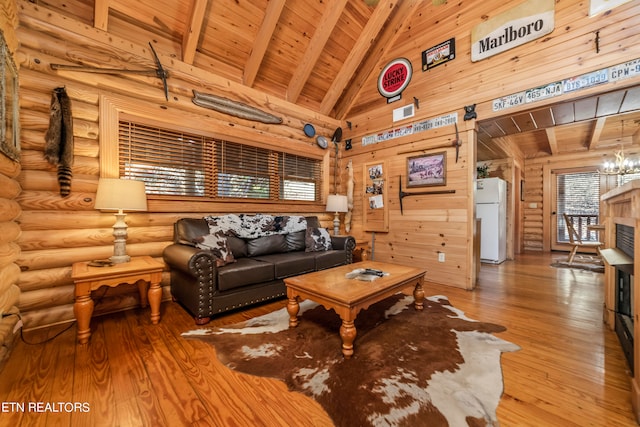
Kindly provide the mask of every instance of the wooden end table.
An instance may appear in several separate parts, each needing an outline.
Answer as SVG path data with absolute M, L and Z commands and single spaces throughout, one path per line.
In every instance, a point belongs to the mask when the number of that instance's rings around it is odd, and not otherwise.
M 91 334 L 90 321 L 95 304 L 91 298 L 91 292 L 103 286 L 115 287 L 121 284 L 137 284 L 140 294 L 141 306 L 146 307 L 148 302 L 151 308 L 151 324 L 157 324 L 160 319 L 160 306 L 162 295 L 160 284 L 164 265 L 149 256 L 133 257 L 129 262 L 100 267 L 89 266 L 90 262 L 75 262 L 72 267 L 72 276 L 75 286 L 75 293 L 74 314 L 78 324 L 77 337 L 80 344 L 87 343 Z M 149 287 L 147 292 L 147 282 Z
M 290 317 L 289 324 L 290 328 L 296 327 L 298 323 L 299 299 L 309 299 L 322 305 L 327 309 L 333 309 L 341 318 L 340 336 L 342 340 L 342 352 L 345 358 L 350 358 L 354 352 L 353 345 L 357 332 L 354 323 L 359 312 L 409 286 L 414 285 L 413 293 L 415 309 L 422 310 L 425 295 L 422 287 L 426 270 L 417 268 L 372 261 L 364 261 L 284 279 L 287 290 L 288 302 L 287 309 Z M 390 274 L 370 282 L 353 279 L 347 279 L 344 275 L 357 268 L 369 268 L 383 271 Z

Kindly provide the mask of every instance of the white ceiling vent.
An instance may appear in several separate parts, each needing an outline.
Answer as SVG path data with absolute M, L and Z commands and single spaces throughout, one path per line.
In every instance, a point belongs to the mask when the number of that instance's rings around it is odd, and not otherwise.
M 393 122 L 395 122 L 409 118 L 414 116 L 415 114 L 415 106 L 414 104 L 410 104 L 403 107 L 398 108 L 393 110 Z

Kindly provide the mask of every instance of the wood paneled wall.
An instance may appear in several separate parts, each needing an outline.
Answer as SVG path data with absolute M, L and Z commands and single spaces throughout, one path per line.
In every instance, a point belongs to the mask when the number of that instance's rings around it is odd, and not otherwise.
M 15 199 L 20 192 L 20 186 L 16 180 L 20 172 L 20 164 L 0 153 L 0 316 L 0 367 L 10 352 L 14 339 L 14 330 L 19 320 L 19 311 L 17 307 L 20 291 L 18 284 L 20 269 L 17 262 L 21 249 L 17 243 L 21 231 L 16 219 L 20 214 L 20 207 Z M 14 2 L 4 2 L 0 7 L 0 26 L 3 30 L 3 34 L 10 52 L 14 54 L 18 48 L 18 44 L 15 34 L 18 21 Z
M 17 33 L 21 45 L 16 59 L 20 64 L 22 171 L 18 177 L 23 192 L 16 198 L 22 210 L 19 220 L 23 232 L 18 241 L 22 251 L 17 261 L 22 270 L 18 284 L 22 292 L 19 305 L 27 329 L 71 321 L 73 317 L 74 287 L 71 276 L 72 262 L 108 258 L 113 252 L 112 226 L 115 221 L 113 214 L 96 211 L 93 206 L 98 179 L 105 171 L 101 169 L 101 157 L 114 155 L 102 152 L 101 134 L 101 99 L 108 99 L 147 116 L 150 110 L 156 120 L 180 123 L 189 129 L 204 129 L 217 137 L 258 142 L 264 146 L 311 155 L 324 160 L 327 166 L 325 194 L 333 190 L 334 151 L 322 149 L 302 132 L 305 123 L 313 123 L 318 134 L 330 136 L 343 123 L 282 101 L 269 99 L 260 92 L 220 78 L 158 54 L 163 64 L 171 64 L 170 101 L 165 101 L 160 80 L 156 78 L 55 71 L 50 69 L 50 63 L 66 63 L 70 56 L 93 58 L 98 53 L 107 60 L 110 68 L 154 68 L 148 47 L 139 46 L 55 14 L 29 2 L 18 2 L 20 23 Z M 324 211 L 324 203 L 216 203 L 196 202 L 170 203 L 165 200 L 149 198 L 149 212 L 127 214 L 128 232 L 127 251 L 130 256 L 147 255 L 161 259 L 163 249 L 172 241 L 173 223 L 179 218 L 231 212 L 318 215 L 323 225 L 331 226 L 332 216 Z M 74 158 L 72 190 L 68 197 L 60 197 L 55 168 L 43 158 L 44 139 L 49 123 L 49 109 L 52 90 L 63 85 L 71 99 L 74 131 Z M 195 106 L 191 101 L 193 89 L 243 101 L 283 117 L 283 125 L 269 125 L 240 119 Z M 138 294 L 134 287 L 123 286 L 95 292 L 97 315 L 138 306 Z M 168 298 L 169 277 L 167 270 L 163 276 L 164 297 Z
M 122 39 L 48 11 L 44 7 L 22 0 L 18 2 L 20 25 L 16 33 L 21 45 L 16 58 L 21 70 L 22 172 L 18 178 L 23 191 L 17 199 L 23 211 L 19 219 L 23 232 L 19 242 L 22 252 L 17 262 L 20 267 L 21 308 L 28 328 L 72 320 L 73 288 L 70 274 L 72 262 L 110 256 L 112 215 L 95 211 L 92 206 L 100 170 L 100 96 L 156 107 L 159 119 L 176 114 L 186 117 L 188 127 L 204 127 L 224 137 L 240 136 L 273 146 L 330 156 L 325 193 L 333 189 L 332 168 L 336 163 L 339 169 L 339 191 L 345 193 L 346 162 L 353 160 L 356 191 L 351 234 L 374 244 L 375 260 L 424 265 L 431 281 L 469 289 L 475 284 L 474 252 L 475 220 L 473 197 L 476 165 L 474 121 L 462 122 L 463 106 L 475 103 L 479 120 L 502 114 L 492 112 L 491 101 L 495 98 L 640 57 L 640 36 L 637 31 L 640 2 L 631 2 L 591 19 L 587 17 L 588 2 L 573 0 L 556 2 L 555 29 L 551 35 L 474 64 L 469 59 L 471 29 L 482 20 L 514 6 L 498 0 L 457 2 L 454 11 L 422 2 L 417 13 L 404 25 L 391 58 L 381 58 L 380 66 L 397 57 L 406 57 L 413 63 L 414 75 L 400 102 L 389 104 L 376 92 L 377 71 L 365 82 L 354 113 L 347 118 L 352 126 L 272 97 L 158 53 L 163 64 L 170 65 L 170 102 L 165 101 L 160 80 L 150 77 L 103 75 L 51 71 L 49 63 L 64 63 L 73 58 L 90 58 L 106 67 L 150 68 L 155 67 L 147 46 Z M 324 225 L 331 226 L 332 215 L 327 215 L 322 204 L 186 203 L 179 209 L 151 199 L 149 212 L 128 215 L 129 235 L 128 252 L 132 255 L 148 254 L 157 258 L 171 238 L 171 225 L 178 217 L 227 212 L 250 212 L 319 214 Z M 64 85 L 72 98 L 75 136 L 75 161 L 72 194 L 64 199 L 58 196 L 55 169 L 42 158 L 51 90 Z M 454 194 L 405 197 L 403 214 L 399 211 L 399 176 L 406 177 L 406 158 L 416 154 L 447 150 L 447 186 Z M 420 105 L 412 122 L 457 111 L 462 147 L 456 164 L 453 125 L 363 147 L 360 138 L 406 124 L 392 122 L 392 111 L 417 97 Z M 372 234 L 362 229 L 364 197 L 362 165 L 383 159 L 388 163 L 389 232 Z M 191 103 L 192 89 L 234 98 L 284 117 L 283 125 L 263 125 L 200 109 Z M 513 169 L 525 170 L 524 240 L 526 249 L 537 249 L 545 231 L 542 210 L 525 208 L 529 203 L 544 199 L 543 164 L 528 160 Z M 302 127 L 307 122 L 313 123 L 319 134 L 330 136 L 338 125 L 344 128 L 344 139 L 352 138 L 353 150 L 341 150 L 340 159 L 334 159 L 333 150 L 322 152 L 312 140 L 303 136 Z M 427 72 L 420 72 L 421 51 L 455 36 L 457 59 Z M 102 298 L 95 312 L 124 309 L 137 304 L 135 289 L 115 289 Z M 610 84 L 581 92 L 582 95 L 612 88 Z M 600 53 L 596 53 L 594 42 L 596 30 L 600 35 Z M 437 262 L 437 252 L 445 252 L 445 263 Z M 512 113 L 532 107 L 524 104 L 507 112 Z M 638 84 L 639 76 L 619 84 Z M 566 94 L 549 102 L 567 99 Z
M 594 17 L 588 17 L 588 2 L 577 0 L 555 2 L 555 30 L 547 36 L 490 58 L 474 63 L 470 60 L 471 30 L 484 19 L 514 7 L 514 3 L 495 0 L 481 2 L 458 1 L 453 11 L 423 1 L 416 13 L 406 23 L 390 56 L 380 60 L 380 67 L 393 59 L 401 57 L 409 59 L 413 65 L 414 74 L 400 101 L 389 104 L 377 91 L 378 69 L 365 83 L 356 103 L 356 113 L 347 118 L 353 128 L 344 135 L 352 140 L 353 149 L 344 153 L 345 159 L 353 159 L 355 170 L 375 158 L 388 158 L 392 165 L 390 226 L 388 234 L 376 233 L 376 260 L 416 263 L 426 267 L 428 279 L 439 283 L 472 289 L 474 254 L 466 248 L 473 247 L 474 229 L 471 225 L 475 216 L 472 195 L 464 202 L 458 198 L 473 192 L 476 163 L 474 153 L 468 146 L 474 138 L 463 138 L 460 163 L 455 164 L 454 148 L 448 148 L 447 188 L 457 191 L 454 197 L 425 196 L 406 199 L 410 214 L 399 215 L 397 185 L 398 175 L 407 173 L 403 171 L 405 152 L 415 150 L 436 151 L 452 142 L 453 125 L 362 147 L 361 138 L 456 111 L 461 123 L 465 105 L 476 104 L 477 120 L 508 114 L 544 105 L 640 82 L 637 77 L 532 104 L 528 103 L 502 112 L 493 112 L 492 101 L 500 97 L 635 59 L 640 58 L 640 33 L 634 30 L 640 23 L 640 2 L 631 2 Z M 509 213 L 512 229 L 524 233 L 518 246 L 527 250 L 542 250 L 544 241 L 542 203 L 544 195 L 542 164 L 545 160 L 527 160 L 515 158 L 513 179 L 525 179 L 524 203 L 515 199 Z M 421 52 L 453 37 L 456 41 L 456 59 L 425 72 L 421 71 Z M 412 119 L 393 123 L 392 110 L 414 102 L 415 97 L 420 103 Z M 445 263 L 437 262 L 435 252 L 445 247 L 446 251 Z M 584 164 L 583 156 L 570 156 L 575 162 Z M 596 30 L 600 36 L 599 53 L 595 45 Z M 363 232 L 362 240 L 371 240 L 371 234 Z M 354 212 L 355 224 L 361 219 L 361 213 Z M 473 129 L 473 120 L 461 126 Z M 527 207 L 536 202 L 536 208 Z
M 552 186 L 556 184 L 553 176 L 556 172 L 569 171 L 575 171 L 586 168 L 594 169 L 602 166 L 604 155 L 608 154 L 612 158 L 612 152 L 606 153 L 601 151 L 597 152 L 556 156 L 546 159 L 532 159 L 528 161 L 525 173 L 526 184 L 525 199 L 525 245 L 527 250 L 536 251 L 548 251 L 552 249 L 551 245 L 552 221 L 556 220 L 554 207 L 551 198 Z M 616 177 L 601 175 L 600 182 L 600 193 L 604 194 L 617 186 Z M 599 211 L 604 212 L 602 203 Z

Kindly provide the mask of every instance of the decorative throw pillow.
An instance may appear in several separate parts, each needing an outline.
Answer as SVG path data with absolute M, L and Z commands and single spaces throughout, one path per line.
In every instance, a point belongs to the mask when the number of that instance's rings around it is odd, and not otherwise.
M 195 239 L 195 247 L 205 250 L 210 250 L 216 258 L 216 262 L 217 268 L 236 261 L 229 247 L 226 236 L 222 233 L 216 233 L 214 234 L 208 234 Z
M 328 232 L 325 228 L 308 227 L 306 231 L 305 242 L 306 247 L 305 250 L 307 252 L 324 251 L 332 249 L 331 238 Z

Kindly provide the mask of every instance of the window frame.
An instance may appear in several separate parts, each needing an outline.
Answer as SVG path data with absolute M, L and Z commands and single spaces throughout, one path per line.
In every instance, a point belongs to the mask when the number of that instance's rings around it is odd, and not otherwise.
M 175 109 L 169 110 L 163 106 L 159 113 L 157 107 L 138 100 L 128 100 L 101 95 L 99 100 L 100 122 L 99 134 L 100 148 L 99 160 L 101 177 L 119 178 L 119 124 L 121 120 L 138 121 L 143 124 L 182 131 L 239 144 L 272 150 L 276 152 L 294 155 L 320 161 L 320 174 L 318 182 L 321 187 L 318 192 L 318 200 L 262 199 L 219 197 L 184 196 L 148 194 L 148 200 L 153 207 L 154 201 L 165 211 L 185 211 L 184 202 L 190 202 L 190 211 L 211 211 L 210 204 L 242 203 L 278 205 L 286 204 L 287 211 L 296 210 L 323 209 L 328 191 L 330 156 L 329 150 L 325 150 L 321 153 L 310 152 L 309 147 L 302 144 L 298 147 L 288 147 L 285 151 L 281 145 L 273 144 L 274 137 L 263 132 L 253 132 L 245 128 L 235 127 L 234 134 L 219 131 L 224 125 L 214 119 Z M 196 122 L 201 128 L 197 129 L 187 125 Z M 280 142 L 291 143 L 282 138 Z M 281 185 L 282 179 L 277 184 Z M 203 132 L 203 128 L 209 129 Z

